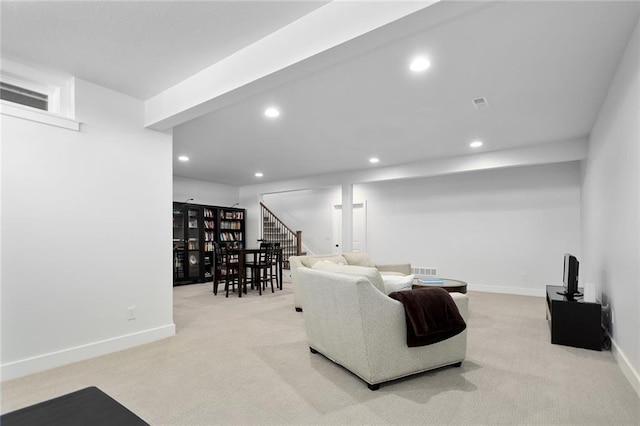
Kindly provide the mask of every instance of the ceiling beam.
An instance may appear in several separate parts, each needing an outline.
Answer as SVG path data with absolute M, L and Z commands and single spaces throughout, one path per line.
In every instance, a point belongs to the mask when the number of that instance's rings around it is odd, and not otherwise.
M 241 197 L 253 194 L 267 194 L 334 186 L 405 179 L 413 179 L 487 170 L 550 164 L 585 160 L 588 153 L 588 138 L 579 138 L 542 144 L 510 149 L 484 152 L 471 155 L 431 159 L 407 164 L 340 173 L 333 173 L 288 180 L 244 186 L 240 187 L 240 193 Z
M 345 54 L 344 50 L 319 60 L 318 55 L 392 22 L 416 12 L 441 0 L 422 1 L 374 2 L 344 1 L 333 1 L 296 21 L 168 89 L 145 102 L 145 126 L 157 130 L 164 131 L 192 119 L 312 72 L 320 67 L 337 62 Z M 292 67 L 304 61 L 308 62 L 302 66 Z M 315 57 L 316 61 L 307 61 Z

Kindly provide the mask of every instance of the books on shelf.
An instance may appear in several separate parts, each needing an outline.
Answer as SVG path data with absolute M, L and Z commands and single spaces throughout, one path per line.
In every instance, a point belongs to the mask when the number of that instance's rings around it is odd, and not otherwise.
M 242 226 L 240 221 L 225 221 L 220 223 L 220 228 L 223 229 L 242 229 Z
M 238 220 L 242 220 L 244 215 L 244 211 L 229 211 L 221 210 L 220 213 L 220 217 L 221 219 L 232 220 L 236 219 Z
M 241 232 L 221 232 L 220 235 L 220 240 L 224 242 L 228 242 L 241 241 L 243 240 L 243 233 Z

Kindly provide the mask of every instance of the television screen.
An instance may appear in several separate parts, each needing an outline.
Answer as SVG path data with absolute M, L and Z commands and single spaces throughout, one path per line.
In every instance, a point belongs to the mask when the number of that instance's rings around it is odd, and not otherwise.
M 576 257 L 568 253 L 564 255 L 564 259 L 563 282 L 565 291 L 568 296 L 578 295 L 578 277 L 579 263 Z

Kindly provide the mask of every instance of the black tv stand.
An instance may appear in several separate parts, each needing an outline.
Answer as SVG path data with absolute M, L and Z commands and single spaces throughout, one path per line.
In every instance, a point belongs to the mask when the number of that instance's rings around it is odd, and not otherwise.
M 562 286 L 546 286 L 547 318 L 549 322 L 551 334 L 551 343 L 596 350 L 601 350 L 605 338 L 601 324 L 601 303 L 586 302 L 582 299 L 575 299 L 576 293 L 570 296 L 566 295 Z
M 559 295 L 565 296 L 568 300 L 574 300 L 572 299 L 583 297 L 583 293 L 578 292 L 570 293 L 563 291 L 557 291 L 559 292 L 555 292 Z

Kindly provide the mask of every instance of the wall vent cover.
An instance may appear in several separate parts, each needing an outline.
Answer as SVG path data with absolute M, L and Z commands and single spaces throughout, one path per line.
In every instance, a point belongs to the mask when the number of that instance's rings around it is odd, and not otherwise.
M 488 108 L 489 105 L 486 97 L 480 97 L 472 100 L 473 105 L 475 109 L 481 109 Z
M 437 269 L 433 267 L 412 267 L 411 270 L 412 274 L 417 276 L 432 277 L 437 277 Z

